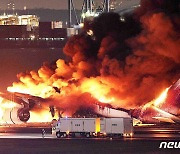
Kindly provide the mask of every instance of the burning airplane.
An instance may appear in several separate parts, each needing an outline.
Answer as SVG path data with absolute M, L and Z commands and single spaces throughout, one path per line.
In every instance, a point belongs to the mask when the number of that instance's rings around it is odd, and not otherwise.
M 159 122 L 176 123 L 180 123 L 180 115 L 179 117 L 180 112 L 179 107 L 180 109 L 180 78 L 176 83 L 163 91 L 159 97 L 152 101 L 146 104 L 138 109 L 131 110 L 131 115 L 145 122 L 157 123 Z
M 176 83 L 163 91 L 159 97 L 141 107 L 135 109 L 131 109 L 129 110 L 125 109 L 113 108 L 110 104 L 104 103 L 99 102 L 99 103 L 95 102 L 87 107 L 91 108 L 93 110 L 93 114 L 106 117 L 133 117 L 138 119 L 146 123 L 157 123 L 161 122 L 172 123 L 180 123 L 179 110 L 179 108 L 174 108 L 175 105 L 179 105 L 180 99 L 180 78 Z M 34 108 L 38 108 L 41 110 L 43 109 L 41 104 L 48 102 L 48 99 L 40 98 L 42 97 L 32 96 L 28 94 L 18 93 L 17 92 L 13 93 L 8 92 L 6 93 L 1 93 L 0 96 L 4 99 L 11 101 L 9 102 L 3 103 L 3 101 L 1 101 L 1 110 L 3 106 L 6 108 L 3 113 L 3 120 L 7 123 L 11 123 L 15 124 L 19 123 L 26 122 L 30 119 L 30 111 L 34 111 Z M 56 110 L 60 108 L 53 106 L 49 106 L 49 114 L 51 113 L 52 117 L 47 118 L 50 122 L 58 111 L 58 116 L 63 116 L 59 114 L 60 110 Z M 62 108 L 61 109 L 62 113 L 66 110 Z M 87 113 L 86 113 L 82 116 L 86 116 Z
M 11 86 L 6 89 L 10 92 L 14 92 L 14 101 L 10 101 L 9 104 L 13 102 L 18 105 L 17 109 L 10 112 L 11 118 L 14 112 L 18 115 L 18 118 L 24 121 L 35 121 L 38 119 L 52 119 L 52 116 L 45 118 L 32 118 L 32 114 L 40 115 L 40 111 L 44 112 L 46 110 L 53 115 L 58 112 L 57 116 L 72 116 L 83 108 L 100 115 L 113 117 L 122 116 L 133 116 L 145 122 L 156 122 L 160 121 L 179 122 L 179 94 L 180 60 L 179 19 L 176 12 L 179 9 L 176 0 L 163 0 L 159 1 L 147 0 L 143 0 L 140 7 L 135 10 L 134 13 L 123 15 L 124 21 L 120 21 L 120 15 L 115 13 L 108 13 L 102 14 L 90 22 L 85 21 L 84 28 L 81 34 L 73 36 L 68 40 L 63 50 L 68 60 L 59 59 L 51 65 L 46 63 L 37 71 L 33 71 L 17 74 L 19 82 L 14 82 Z M 10 100 L 6 94 L 1 94 L 1 104 L 7 104 L 3 98 Z M 164 90 L 162 95 L 163 101 L 158 95 Z M 88 31 L 92 31 L 90 36 Z
M 40 107 L 40 103 L 43 99 L 43 98 L 32 96 L 27 94 L 19 93 L 13 93 L 7 92 L 5 93 L 0 93 L 0 95 L 1 101 L 0 99 L 1 107 L 1 116 L 2 120 L 6 123 L 11 123 L 15 124 L 20 122 L 26 122 L 28 121 L 30 117 L 30 113 L 31 109 L 35 108 L 36 107 Z

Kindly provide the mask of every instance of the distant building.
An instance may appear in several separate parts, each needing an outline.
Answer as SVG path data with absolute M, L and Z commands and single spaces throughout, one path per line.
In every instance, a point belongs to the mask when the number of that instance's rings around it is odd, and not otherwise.
M 61 21 L 44 22 L 40 22 L 38 17 L 35 15 L 14 15 L 16 14 L 10 15 L 5 14 L 0 16 L 0 48 L 33 48 L 31 47 L 38 48 L 62 48 L 64 45 L 67 39 L 67 37 L 78 34 L 78 30 L 74 28 L 63 28 L 63 22 Z
M 5 15 L 1 15 L 0 18 L 0 25 L 19 25 L 19 23 L 18 16 L 16 15 L 9 15 L 3 14 Z
M 39 18 L 35 15 L 22 15 L 18 17 L 19 21 L 19 25 L 32 25 L 30 26 L 35 27 L 39 26 Z
M 39 26 L 39 17 L 38 17 L 35 15 L 21 15 L 21 16 L 13 14 L 12 15 L 8 15 L 4 14 L 5 15 L 1 15 L 0 18 L 0 25 L 29 25 L 33 27 L 35 27 Z
M 51 24 L 51 28 L 54 29 L 59 28 L 63 28 L 63 22 L 61 21 L 52 21 Z

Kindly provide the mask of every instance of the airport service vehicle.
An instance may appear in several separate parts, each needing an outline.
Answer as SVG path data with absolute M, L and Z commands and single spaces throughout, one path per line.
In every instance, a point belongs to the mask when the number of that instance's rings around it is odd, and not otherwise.
M 133 127 L 132 118 L 126 118 L 122 117 L 124 118 L 61 118 L 55 123 L 54 124 L 52 128 L 52 134 L 56 135 L 58 137 L 56 138 L 67 137 L 104 137 L 111 136 L 109 137 L 120 136 L 132 136 L 133 132 Z
M 94 136 L 99 132 L 100 132 L 100 119 L 98 118 L 60 118 L 55 125 L 52 130 L 54 135 L 55 133 L 57 137 L 57 138 L 70 136 L 71 137 L 83 136 L 87 137 Z

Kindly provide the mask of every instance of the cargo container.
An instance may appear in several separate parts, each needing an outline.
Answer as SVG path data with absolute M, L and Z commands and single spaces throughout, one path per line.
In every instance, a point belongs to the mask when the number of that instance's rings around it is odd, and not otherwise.
M 121 117 L 123 118 L 101 118 L 100 123 L 100 134 L 103 136 L 132 136 L 133 132 L 133 123 L 132 118 L 127 118 Z

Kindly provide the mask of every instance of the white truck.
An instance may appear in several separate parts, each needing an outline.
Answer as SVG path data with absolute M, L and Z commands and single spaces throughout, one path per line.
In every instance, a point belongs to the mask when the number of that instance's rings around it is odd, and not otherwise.
M 132 118 L 126 118 L 122 117 L 124 118 L 61 118 L 53 125 L 52 130 L 52 134 L 56 135 L 58 137 L 56 138 L 65 137 L 90 137 L 100 137 L 113 136 L 132 136 L 133 132 L 133 127 Z
M 57 122 L 52 129 L 52 133 L 55 134 L 56 134 L 57 138 L 71 136 L 69 137 L 86 136 L 84 137 L 96 136 L 97 133 L 100 132 L 100 119 L 98 118 L 60 118 Z

